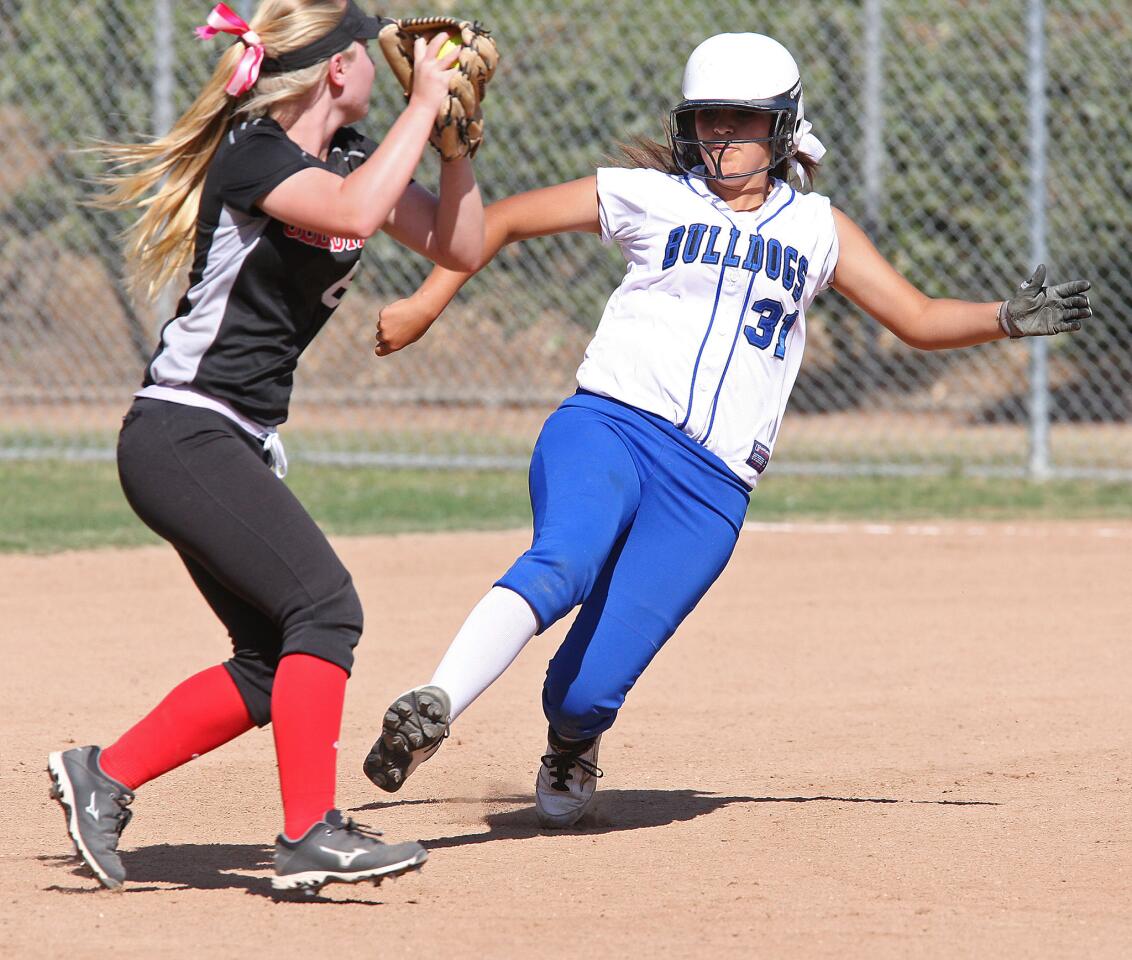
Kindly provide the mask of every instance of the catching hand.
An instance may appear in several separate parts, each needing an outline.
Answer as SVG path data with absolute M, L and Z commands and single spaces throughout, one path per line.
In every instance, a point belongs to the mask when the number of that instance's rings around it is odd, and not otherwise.
M 430 141 L 445 161 L 474 156 L 483 139 L 483 117 L 480 105 L 486 93 L 486 86 L 498 66 L 499 54 L 490 32 L 479 24 L 446 16 L 386 19 L 377 38 L 382 52 L 407 96 L 417 96 L 417 74 L 431 70 L 431 65 L 448 40 L 457 48 L 455 59 L 451 50 L 439 61 L 442 68 L 447 81 L 446 93 L 438 99 L 439 107 Z M 427 48 L 421 40 L 428 40 Z
M 440 51 L 445 39 L 438 33 L 430 41 L 419 35 L 414 38 L 412 43 L 414 62 L 409 80 L 410 86 L 408 93 L 410 99 L 438 112 L 447 100 L 452 79 L 456 75 L 455 63 L 458 50 L 451 50 L 441 57 Z
M 1092 317 L 1092 312 L 1086 292 L 1092 284 L 1085 280 L 1076 280 L 1045 288 L 1046 267 L 1041 263 L 1029 279 L 1022 283 L 1016 295 L 1003 303 L 999 309 L 998 317 L 1001 328 L 1012 339 L 1028 336 L 1038 336 L 1077 331 L 1082 327 L 1081 321 Z

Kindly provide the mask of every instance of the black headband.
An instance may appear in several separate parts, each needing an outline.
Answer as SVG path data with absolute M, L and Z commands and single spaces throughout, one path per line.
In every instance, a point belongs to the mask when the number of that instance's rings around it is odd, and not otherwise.
M 348 0 L 347 8 L 341 20 L 329 33 L 301 47 L 274 57 L 265 58 L 261 68 L 262 74 L 278 74 L 302 69 L 326 60 L 335 54 L 346 50 L 355 40 L 376 39 L 381 26 L 381 18 L 366 16 L 353 0 Z

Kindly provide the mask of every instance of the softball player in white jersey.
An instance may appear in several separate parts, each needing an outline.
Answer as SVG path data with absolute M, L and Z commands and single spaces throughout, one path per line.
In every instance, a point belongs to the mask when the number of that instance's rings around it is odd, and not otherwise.
M 627 265 L 577 375 L 579 390 L 548 419 L 536 445 L 529 473 L 535 540 L 471 612 L 430 682 L 393 701 L 364 769 L 377 785 L 392 792 L 441 742 L 448 725 L 507 667 L 528 640 L 580 604 L 582 608 L 547 671 L 542 700 L 551 731 L 536 783 L 536 810 L 545 827 L 569 826 L 580 819 L 594 795 L 599 742 L 637 678 L 722 571 L 733 549 L 753 488 L 770 460 L 806 340 L 806 312 L 816 295 L 830 284 L 910 345 L 924 349 L 962 347 L 1002 338 L 1075 331 L 1090 314 L 1084 280 L 1045 288 L 1043 267 L 1005 302 L 977 303 L 929 298 L 896 273 L 853 222 L 817 193 L 803 193 L 786 183 L 791 172 L 808 179 L 824 151 L 805 120 L 798 67 L 785 47 L 758 34 L 722 34 L 702 42 L 686 63 L 682 100 L 672 113 L 668 145 L 640 142 L 625 151 L 633 167 L 598 170 L 596 176 L 510 198 L 487 209 L 486 263 L 506 242 L 566 231 L 594 232 L 620 249 Z M 437 269 L 415 295 L 384 310 L 378 325 L 378 355 L 388 354 L 419 338 L 470 275 Z

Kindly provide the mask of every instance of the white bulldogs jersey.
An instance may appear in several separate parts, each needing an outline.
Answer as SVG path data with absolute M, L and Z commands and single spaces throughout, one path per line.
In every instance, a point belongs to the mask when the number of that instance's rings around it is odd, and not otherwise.
M 817 294 L 828 286 L 837 260 L 838 244 L 829 199 L 817 194 L 803 194 L 777 180 L 760 210 L 744 213 L 734 211 L 697 179 L 648 169 L 603 168 L 596 171 L 602 240 L 618 244 L 627 263 L 626 275 L 610 299 L 576 376 L 580 387 L 663 417 L 724 461 L 747 484 L 754 487 L 770 459 L 788 397 L 796 379 L 805 344 L 805 312 Z

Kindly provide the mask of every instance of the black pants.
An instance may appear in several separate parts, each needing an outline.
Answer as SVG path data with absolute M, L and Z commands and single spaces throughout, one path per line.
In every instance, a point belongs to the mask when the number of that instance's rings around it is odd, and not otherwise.
M 122 487 L 131 506 L 147 525 L 176 548 L 194 581 L 230 634 L 235 654 L 226 664 L 257 726 L 270 722 L 271 691 L 279 657 L 293 653 L 311 654 L 350 671 L 363 624 L 361 607 L 350 576 L 314 521 L 285 485 L 271 472 L 260 444 L 237 425 L 213 411 L 157 400 L 137 399 L 125 418 L 118 444 L 118 466 Z

